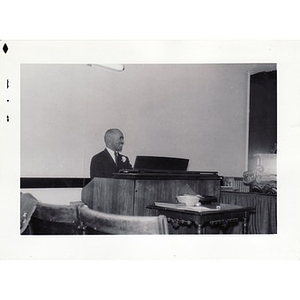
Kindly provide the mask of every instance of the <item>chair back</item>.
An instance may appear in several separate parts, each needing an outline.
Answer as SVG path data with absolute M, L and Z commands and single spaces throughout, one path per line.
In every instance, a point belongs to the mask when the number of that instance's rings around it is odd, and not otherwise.
M 124 235 L 147 234 L 168 234 L 168 226 L 166 217 L 162 215 L 156 216 L 133 216 L 123 215 L 109 214 L 100 212 L 90 209 L 86 206 L 78 207 L 79 215 L 79 219 L 83 227 L 86 234 L 101 234 Z
M 82 230 L 80 229 L 78 215 L 78 206 L 81 204 L 71 205 L 60 205 L 38 202 L 34 213 L 31 219 L 31 230 L 32 234 L 48 234 L 57 235 L 64 234 L 62 235 L 78 234 L 82 234 Z
M 27 193 L 23 194 L 24 193 L 20 193 L 20 233 L 23 234 L 28 234 L 30 233 L 29 226 L 28 226 L 31 220 L 32 215 L 33 215 L 37 205 L 38 201 L 38 200 L 34 198 L 31 194 Z

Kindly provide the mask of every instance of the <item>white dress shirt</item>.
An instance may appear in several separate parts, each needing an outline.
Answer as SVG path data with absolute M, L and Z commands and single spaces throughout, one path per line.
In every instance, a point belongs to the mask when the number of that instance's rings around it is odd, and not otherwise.
M 113 159 L 116 164 L 116 162 L 115 153 L 116 152 L 110 149 L 111 148 L 106 147 L 107 150 Z

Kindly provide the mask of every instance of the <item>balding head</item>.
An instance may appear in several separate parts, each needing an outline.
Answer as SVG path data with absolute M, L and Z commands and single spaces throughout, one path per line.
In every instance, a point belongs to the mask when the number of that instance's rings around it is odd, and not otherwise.
M 118 152 L 122 151 L 122 148 L 124 144 L 124 136 L 122 132 L 118 129 L 117 128 L 113 128 L 108 130 L 107 130 L 104 136 L 104 140 L 107 147 L 114 151 L 118 151 Z

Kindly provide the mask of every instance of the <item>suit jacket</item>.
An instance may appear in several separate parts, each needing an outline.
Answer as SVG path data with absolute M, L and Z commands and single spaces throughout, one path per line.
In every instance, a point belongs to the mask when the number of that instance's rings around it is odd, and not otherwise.
M 107 150 L 108 149 L 104 149 L 103 151 L 97 154 L 92 158 L 90 166 L 90 176 L 93 180 L 94 177 L 102 177 L 109 178 L 113 177 L 113 173 L 117 173 L 120 169 L 132 169 L 132 165 L 131 165 L 129 160 L 128 157 L 119 153 L 118 158 L 118 167 L 111 156 Z

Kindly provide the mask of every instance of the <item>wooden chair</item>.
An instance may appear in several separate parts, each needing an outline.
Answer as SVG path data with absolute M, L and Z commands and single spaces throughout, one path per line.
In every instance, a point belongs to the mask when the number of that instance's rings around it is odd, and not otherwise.
M 78 207 L 83 204 L 82 202 L 68 205 L 60 205 L 38 202 L 34 213 L 31 218 L 30 227 L 31 234 L 36 235 L 78 235 L 83 234 L 80 225 L 78 217 Z
M 79 218 L 85 234 L 100 234 L 123 235 L 150 234 L 168 234 L 168 226 L 166 217 L 164 215 L 156 216 L 133 216 L 123 215 L 109 214 L 100 212 L 90 209 L 86 205 L 78 207 L 79 214 Z
M 26 234 L 30 234 L 30 226 L 29 226 L 32 216 L 33 215 L 37 205 L 38 201 L 38 200 L 34 198 L 31 194 L 27 193 L 23 194 L 24 193 L 20 193 L 20 233 L 26 235 Z

